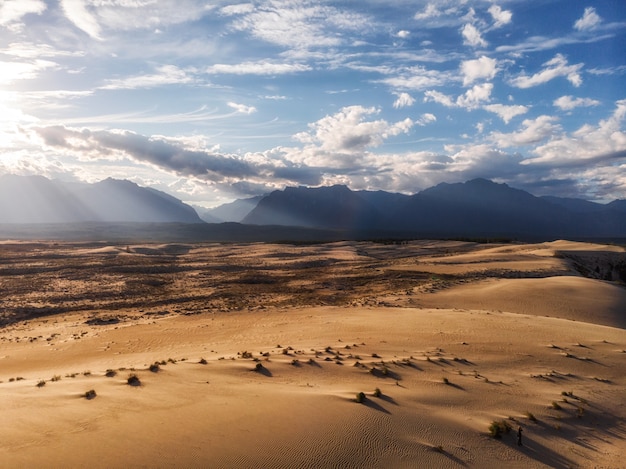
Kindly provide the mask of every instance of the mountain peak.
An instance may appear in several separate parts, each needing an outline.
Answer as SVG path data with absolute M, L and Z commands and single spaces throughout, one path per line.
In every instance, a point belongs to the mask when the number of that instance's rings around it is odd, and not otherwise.
M 94 184 L 78 184 L 53 181 L 41 176 L 17 176 L 7 175 L 2 178 L 0 186 L 0 223 L 71 223 L 93 221 L 110 223 L 127 222 L 165 222 L 198 223 L 202 222 L 195 211 L 189 206 L 169 195 L 153 189 L 141 187 L 131 181 L 109 178 Z

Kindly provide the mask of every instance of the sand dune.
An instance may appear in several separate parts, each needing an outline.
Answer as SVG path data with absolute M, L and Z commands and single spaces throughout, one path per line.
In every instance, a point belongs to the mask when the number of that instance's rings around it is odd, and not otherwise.
M 448 289 L 423 297 L 421 303 L 427 307 L 461 308 L 504 311 L 525 314 L 556 317 L 622 328 L 626 328 L 626 289 L 608 282 L 572 276 L 558 276 L 558 277 L 523 279 L 494 279 Z
M 576 272 L 542 278 L 490 278 L 470 268 L 466 276 L 435 280 L 405 271 L 444 257 L 465 256 L 458 265 L 493 262 L 494 256 L 530 256 L 543 257 L 546 245 L 485 247 L 468 243 L 449 245 L 422 242 L 407 246 L 385 246 L 362 243 L 310 246 L 194 246 L 176 251 L 177 260 L 196 267 L 186 271 L 179 265 L 172 273 L 199 289 L 194 280 L 212 259 L 220 259 L 211 288 L 232 288 L 229 278 L 245 266 L 260 275 L 261 271 L 307 277 L 325 276 L 308 284 L 337 301 L 334 306 L 310 306 L 291 296 L 291 305 L 276 301 L 288 284 L 242 283 L 232 294 L 262 295 L 266 308 L 243 309 L 200 308 L 198 297 L 176 307 L 139 309 L 125 305 L 100 313 L 116 322 L 85 323 L 98 314 L 92 308 L 7 323 L 0 331 L 0 398 L 4 425 L 0 426 L 0 466 L 7 467 L 506 467 L 518 468 L 621 467 L 626 444 L 626 410 L 622 404 L 626 383 L 626 332 L 621 314 L 626 310 L 625 290 L 620 284 L 575 276 Z M 357 278 L 372 292 L 398 307 L 353 306 L 364 293 Z M 506 421 L 514 430 L 497 440 L 488 434 L 493 421 Z M 126 267 L 132 256 L 106 257 L 110 269 L 119 264 Z M 90 265 L 97 253 L 70 258 Z M 524 428 L 524 446 L 517 446 L 514 431 Z M 142 386 L 127 385 L 128 375 L 137 374 Z M 333 274 L 355 277 L 331 285 Z M 520 265 L 519 276 L 535 270 Z M 88 390 L 96 391 L 93 400 L 84 396 Z M 61 247 L 74 256 L 78 248 Z M 360 391 L 366 398 L 356 403 Z

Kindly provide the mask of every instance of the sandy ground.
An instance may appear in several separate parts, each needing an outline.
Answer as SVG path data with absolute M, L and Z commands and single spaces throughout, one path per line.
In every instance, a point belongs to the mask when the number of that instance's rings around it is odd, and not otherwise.
M 400 245 L 349 243 L 307 246 L 275 245 L 164 245 L 128 246 L 6 243 L 0 246 L 0 277 L 2 320 L 0 331 L 0 467 L 509 467 L 514 468 L 623 467 L 626 450 L 626 291 L 618 278 L 625 251 L 618 247 L 564 242 L 529 245 L 481 245 L 472 243 L 423 241 Z M 505 422 L 512 430 L 498 439 L 489 435 L 491 422 Z M 139 387 L 126 382 L 132 373 L 140 379 Z M 523 446 L 517 446 L 517 428 L 523 428 Z

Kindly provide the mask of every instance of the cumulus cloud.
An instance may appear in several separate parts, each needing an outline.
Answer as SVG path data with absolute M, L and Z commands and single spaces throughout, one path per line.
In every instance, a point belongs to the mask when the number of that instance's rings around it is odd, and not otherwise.
M 574 24 L 574 29 L 581 31 L 593 30 L 600 24 L 602 20 L 600 16 L 596 12 L 595 7 L 587 7 L 584 11 L 583 16 L 577 20 Z
M 400 108 L 412 106 L 414 104 L 415 100 L 410 94 L 406 93 L 402 92 L 404 93 L 399 93 L 398 92 L 396 101 L 394 101 L 393 106 L 394 108 L 398 109 Z
M 467 23 L 462 27 L 461 33 L 464 39 L 464 44 L 474 47 L 486 47 L 489 43 L 483 39 L 480 32 L 473 24 Z
M 457 106 L 470 110 L 478 108 L 482 103 L 490 100 L 491 93 L 494 85 L 490 83 L 483 83 L 485 84 L 476 85 L 458 97 L 456 102 Z
M 533 87 L 547 82 L 559 77 L 564 77 L 576 87 L 582 85 L 582 79 L 579 73 L 583 66 L 583 63 L 570 65 L 567 61 L 566 57 L 561 54 L 556 54 L 554 58 L 544 63 L 544 69 L 531 76 L 521 75 L 511 80 L 511 85 L 522 89 Z
M 396 37 L 403 39 L 405 39 L 409 37 L 410 36 L 410 32 L 406 30 L 401 30 L 396 33 Z
M 366 121 L 367 116 L 378 114 L 379 110 L 372 107 L 368 108 L 361 106 L 350 106 L 342 108 L 337 114 L 327 116 L 308 126 L 312 131 L 296 134 L 295 138 L 304 143 L 318 145 L 320 149 L 326 151 L 348 153 L 361 152 L 367 148 L 379 146 L 384 140 L 402 133 L 408 133 L 414 123 L 410 118 L 394 123 L 390 123 L 382 119 Z
M 522 122 L 520 130 L 510 133 L 492 132 L 490 139 L 497 143 L 499 147 L 503 148 L 536 144 L 554 136 L 561 131 L 561 127 L 555 123 L 559 120 L 554 116 L 542 115 L 534 119 L 527 119 Z
M 584 125 L 569 135 L 565 134 L 551 140 L 532 151 L 537 156 L 526 161 L 529 163 L 555 164 L 576 163 L 585 162 L 589 160 L 607 161 L 626 158 L 626 133 L 623 129 L 623 124 L 626 117 L 626 99 L 617 101 L 615 109 L 609 118 L 602 120 L 595 126 L 588 124 Z
M 600 101 L 589 98 L 576 98 L 572 96 L 568 95 L 566 96 L 562 96 L 553 101 L 553 105 L 565 111 L 570 111 L 578 107 L 590 107 L 600 105 Z
M 455 107 L 456 105 L 453 99 L 449 96 L 438 91 L 434 90 L 429 90 L 424 93 L 424 102 L 435 102 L 443 105 L 447 107 Z
M 491 93 L 494 85 L 490 83 L 482 83 L 484 84 L 475 85 L 464 93 L 460 95 L 454 100 L 449 96 L 435 90 L 429 90 L 424 93 L 424 101 L 426 102 L 433 101 L 448 107 L 459 107 L 468 110 L 472 110 L 478 108 L 482 103 L 490 100 Z
M 232 102 L 228 102 L 227 105 L 232 108 L 235 109 L 236 112 L 249 115 L 254 113 L 258 110 L 253 106 L 249 106 L 242 104 Z
M 488 9 L 488 11 L 491 15 L 494 21 L 493 28 L 499 28 L 505 25 L 510 23 L 512 18 L 512 12 L 508 10 L 503 10 L 500 6 L 493 4 Z
M 478 59 L 462 61 L 460 66 L 463 77 L 463 86 L 467 86 L 478 80 L 490 80 L 494 78 L 498 70 L 497 65 L 497 60 L 483 55 Z
M 527 113 L 529 109 L 527 106 L 519 105 L 490 104 L 483 106 L 483 109 L 496 114 L 507 124 L 515 117 Z
M 424 126 L 431 123 L 436 122 L 437 120 L 436 116 L 431 113 L 425 113 L 421 115 L 419 119 L 415 121 L 415 125 L 416 124 L 420 126 Z

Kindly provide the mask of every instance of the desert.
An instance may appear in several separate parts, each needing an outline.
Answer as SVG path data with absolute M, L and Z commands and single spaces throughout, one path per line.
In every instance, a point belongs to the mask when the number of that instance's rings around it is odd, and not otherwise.
M 191 243 L 187 244 L 5 241 L 0 244 L 0 402 L 4 419 L 0 429 L 0 466 L 9 467 L 403 467 L 620 468 L 626 451 L 626 288 L 626 251 L 620 246 L 558 240 L 540 243 L 480 243 L 468 241 L 418 240 L 401 242 L 269 243 Z

